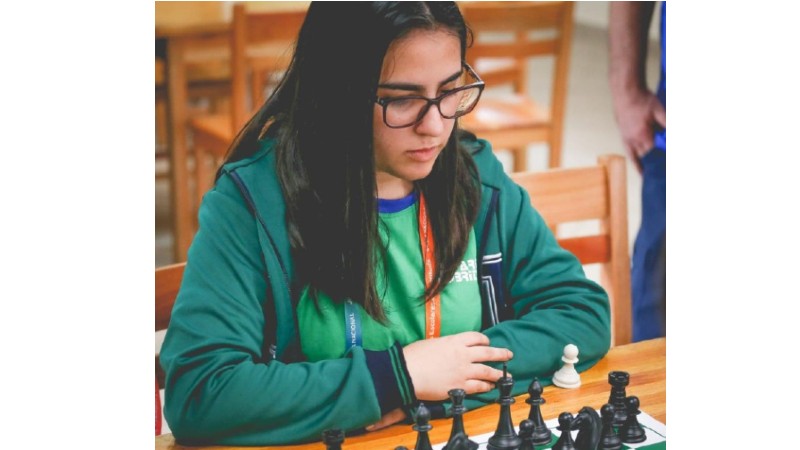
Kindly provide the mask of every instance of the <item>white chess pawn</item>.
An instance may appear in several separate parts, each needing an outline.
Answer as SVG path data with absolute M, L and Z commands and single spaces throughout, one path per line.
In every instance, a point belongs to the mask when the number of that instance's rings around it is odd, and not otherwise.
M 569 344 L 564 347 L 564 351 L 561 360 L 565 363 L 559 370 L 554 373 L 552 380 L 555 385 L 562 388 L 578 388 L 581 384 L 581 380 L 579 374 L 573 365 L 579 361 L 577 357 L 579 352 L 578 348 L 573 344 Z

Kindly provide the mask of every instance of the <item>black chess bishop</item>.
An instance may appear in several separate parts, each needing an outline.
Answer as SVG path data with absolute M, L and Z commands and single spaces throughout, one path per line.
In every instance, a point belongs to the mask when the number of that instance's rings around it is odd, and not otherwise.
M 548 444 L 552 438 L 552 433 L 547 427 L 541 413 L 541 405 L 547 402 L 542 396 L 543 390 L 538 378 L 534 378 L 528 389 L 529 398 L 525 400 L 530 406 L 530 410 L 528 418 L 533 424 L 532 436 L 533 444 L 540 446 Z

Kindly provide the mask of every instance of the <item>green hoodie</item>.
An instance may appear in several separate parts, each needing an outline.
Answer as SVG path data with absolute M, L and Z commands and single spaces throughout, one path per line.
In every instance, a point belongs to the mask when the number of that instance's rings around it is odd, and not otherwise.
M 356 432 L 380 419 L 382 414 L 398 407 L 411 408 L 417 403 L 399 343 L 385 351 L 370 351 L 354 346 L 344 358 L 308 363 L 300 350 L 295 303 L 302 287 L 296 285 L 285 221 L 285 205 L 275 168 L 274 140 L 265 140 L 255 156 L 225 166 L 216 186 L 204 196 L 199 215 L 199 229 L 190 248 L 184 276 L 160 356 L 166 375 L 165 416 L 177 441 L 182 444 L 277 445 L 319 440 L 323 429 L 336 428 Z M 578 371 L 585 371 L 605 355 L 610 345 L 609 299 L 601 287 L 586 278 L 576 257 L 559 247 L 549 228 L 531 205 L 527 193 L 509 179 L 486 140 L 461 141 L 473 155 L 481 180 L 481 205 L 474 229 L 478 242 L 479 275 L 483 314 L 482 332 L 489 337 L 492 346 L 512 349 L 515 358 L 507 366 L 515 381 L 513 395 L 523 394 L 534 376 L 545 386 L 560 365 L 564 345 L 571 343 L 580 348 Z M 472 409 L 496 401 L 497 391 L 467 397 L 465 407 Z M 449 402 L 428 403 L 435 417 L 450 415 Z

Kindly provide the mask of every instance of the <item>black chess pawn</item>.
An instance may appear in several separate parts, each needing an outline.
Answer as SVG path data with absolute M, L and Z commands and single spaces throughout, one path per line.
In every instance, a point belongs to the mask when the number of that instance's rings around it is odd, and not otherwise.
M 619 436 L 617 435 L 613 425 L 614 415 L 614 406 L 607 403 L 601 407 L 601 415 L 602 423 L 601 440 L 597 450 L 619 450 L 622 446 L 622 442 Z
M 541 407 L 546 401 L 542 396 L 543 388 L 536 377 L 528 388 L 529 398 L 525 400 L 530 406 L 530 410 L 528 418 L 533 424 L 532 438 L 535 445 L 546 445 L 552 440 L 552 433 L 546 426 L 541 413 Z
M 629 383 L 629 373 L 622 371 L 613 371 L 608 374 L 608 382 L 612 386 L 608 402 L 614 406 L 615 415 L 614 416 L 614 426 L 620 426 L 624 424 L 627 417 L 625 400 L 626 396 L 626 391 L 625 389 Z
M 432 446 L 428 434 L 432 427 L 429 422 L 430 420 L 430 413 L 423 403 L 420 404 L 416 412 L 415 421 L 415 425 L 411 428 L 418 433 L 416 444 L 414 450 L 432 450 Z
M 326 446 L 326 450 L 341 450 L 341 445 L 344 441 L 345 436 L 343 430 L 337 428 L 335 429 L 329 429 L 323 431 L 323 442 Z
M 637 415 L 642 411 L 638 410 L 640 405 L 638 397 L 634 396 L 626 397 L 627 419 L 619 431 L 621 442 L 628 443 L 639 443 L 646 440 L 646 434 L 644 428 L 639 424 Z
M 408 450 L 408 448 L 404 446 L 398 446 L 393 450 Z
M 573 415 L 568 412 L 562 412 L 558 418 L 559 426 L 557 427 L 561 432 L 559 439 L 557 441 L 552 448 L 552 450 L 577 450 L 575 443 L 571 435 L 572 424 L 574 420 Z
M 533 435 L 534 429 L 534 422 L 529 419 L 525 419 L 520 423 L 519 428 L 519 436 L 522 441 L 522 443 L 518 450 L 535 450 Z
M 498 380 L 496 384 L 500 392 L 500 395 L 497 401 L 500 405 L 500 414 L 497 427 L 494 435 L 489 438 L 487 448 L 489 450 L 517 450 L 522 442 L 515 430 L 511 416 L 510 407 L 515 401 L 511 394 L 514 383 L 513 379 L 507 376 L 507 367 L 504 362 L 503 369 L 503 376 Z
M 465 443 L 462 445 L 466 445 L 463 450 L 477 450 L 478 446 L 476 442 L 469 440 L 463 424 L 463 415 L 466 409 L 463 405 L 463 401 L 466 395 L 465 391 L 462 389 L 451 389 L 448 393 L 452 403 L 452 426 L 449 439 L 443 450 L 456 450 L 454 442 L 459 434 L 464 436 Z

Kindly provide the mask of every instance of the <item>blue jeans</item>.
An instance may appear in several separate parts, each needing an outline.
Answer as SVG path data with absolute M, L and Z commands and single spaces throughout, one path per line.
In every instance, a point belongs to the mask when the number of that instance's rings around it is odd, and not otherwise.
M 654 149 L 641 158 L 643 180 L 642 191 L 642 217 L 640 229 L 635 241 L 632 262 L 632 306 L 633 338 L 634 342 L 666 335 L 665 318 L 666 285 L 665 280 L 665 232 L 666 186 L 665 173 L 666 167 L 665 150 Z

